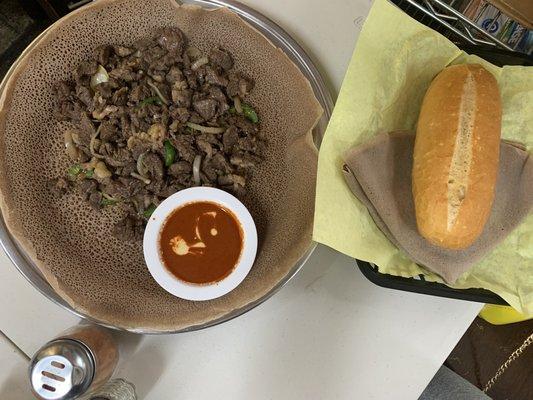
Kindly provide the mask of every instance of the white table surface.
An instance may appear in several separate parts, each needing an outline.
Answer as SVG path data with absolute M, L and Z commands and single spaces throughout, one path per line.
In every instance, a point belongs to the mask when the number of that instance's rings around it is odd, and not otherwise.
M 351 259 L 320 245 L 301 272 L 274 297 L 242 317 L 204 331 L 177 335 L 144 337 L 121 333 L 117 335 L 125 351 L 116 375 L 134 382 L 140 399 L 387 399 L 416 399 L 425 387 L 481 308 L 480 304 L 407 293 L 380 288 L 367 281 L 357 269 Z M 337 93 L 370 2 L 361 0 L 268 0 L 245 1 L 278 23 L 304 46 L 328 81 L 333 92 Z M 79 320 L 42 296 L 22 277 L 3 253 L 0 257 L 0 330 L 29 357 L 47 340 Z M 10 387 L 17 387 L 21 395 L 13 398 L 25 398 L 23 381 L 27 362 L 5 338 L 0 344 L 0 396 Z
M 29 360 L 27 356 L 19 350 L 0 332 L 0 399 L 5 400 L 18 400 L 31 398 L 31 393 L 28 385 L 26 382 L 26 375 Z

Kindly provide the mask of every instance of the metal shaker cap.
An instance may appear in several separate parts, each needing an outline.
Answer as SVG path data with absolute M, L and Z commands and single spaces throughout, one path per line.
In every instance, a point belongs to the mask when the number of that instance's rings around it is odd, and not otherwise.
M 30 363 L 29 371 L 32 389 L 38 399 L 49 400 L 65 400 L 74 399 L 86 392 L 93 380 L 95 371 L 95 366 L 94 359 L 90 350 L 83 343 L 70 339 L 59 339 L 50 342 L 41 348 L 33 357 Z

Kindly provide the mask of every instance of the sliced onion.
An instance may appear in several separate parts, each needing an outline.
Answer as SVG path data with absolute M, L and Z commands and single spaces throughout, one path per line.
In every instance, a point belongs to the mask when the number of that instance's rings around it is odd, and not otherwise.
M 162 94 L 157 86 L 148 80 L 147 83 L 151 88 L 153 88 L 156 94 L 165 105 L 168 105 L 168 101 Z
M 101 83 L 104 83 L 109 81 L 109 76 L 106 70 L 102 65 L 98 65 L 97 71 L 96 72 L 91 78 L 90 83 L 90 87 L 94 90 L 96 90 L 96 86 Z
M 191 60 L 195 60 L 199 58 L 202 54 L 199 49 L 193 46 L 191 46 L 187 48 L 186 52 L 189 57 Z
M 236 96 L 233 100 L 234 100 L 234 105 L 235 109 L 238 114 L 242 114 L 243 112 L 241 101 L 239 97 L 240 96 Z
M 205 56 L 199 58 L 191 64 L 191 68 L 192 70 L 196 70 L 198 69 L 209 62 L 208 58 Z
M 145 177 L 146 175 L 146 173 L 144 165 L 144 159 L 146 155 L 146 153 L 143 153 L 138 157 L 136 165 L 137 169 L 137 170 L 141 176 Z
M 82 144 L 79 137 L 79 132 L 72 130 L 70 132 L 72 139 L 73 142 L 78 146 L 80 146 Z
M 202 156 L 201 155 L 197 155 L 194 160 L 193 165 L 193 169 L 192 167 L 193 173 L 193 180 L 196 185 L 200 185 L 200 169 L 202 158 Z
M 143 182 L 148 185 L 149 184 L 151 183 L 151 180 L 141 176 L 138 174 L 133 172 L 129 175 L 131 176 L 142 181 Z
M 95 133 L 91 138 L 89 146 L 89 149 L 92 156 L 100 159 L 104 159 L 105 157 L 101 155 L 96 153 L 94 149 L 95 142 L 100 132 L 101 126 L 101 124 L 100 124 L 97 129 Z
M 103 119 L 110 114 L 115 112 L 119 109 L 118 108 L 117 106 L 108 105 L 101 111 L 94 110 L 92 113 L 93 118 L 98 122 Z
M 117 202 L 119 200 L 117 199 L 112 196 L 111 196 L 104 192 L 102 192 L 102 196 L 108 200 Z
M 79 153 L 79 149 L 75 146 L 72 135 L 72 131 L 68 130 L 66 130 L 64 134 L 64 140 L 65 146 L 67 153 L 71 160 L 75 161 L 78 160 L 80 154 Z
M 216 134 L 223 133 L 226 129 L 222 127 L 216 127 L 204 126 L 191 122 L 187 122 L 186 125 L 187 126 L 195 130 L 206 133 Z
M 96 165 L 94 169 L 94 173 L 97 178 L 102 179 L 108 178 L 112 176 L 112 174 L 108 169 L 105 163 L 101 161 L 96 164 Z

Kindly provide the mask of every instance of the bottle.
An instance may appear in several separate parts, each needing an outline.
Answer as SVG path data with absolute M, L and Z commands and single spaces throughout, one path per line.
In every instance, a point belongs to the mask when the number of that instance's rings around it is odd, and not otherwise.
M 118 348 L 110 333 L 104 328 L 93 325 L 83 324 L 70 329 L 40 348 L 32 358 L 29 369 L 31 387 L 34 394 L 38 399 L 47 400 L 70 400 L 92 392 L 99 388 L 109 380 L 118 362 Z

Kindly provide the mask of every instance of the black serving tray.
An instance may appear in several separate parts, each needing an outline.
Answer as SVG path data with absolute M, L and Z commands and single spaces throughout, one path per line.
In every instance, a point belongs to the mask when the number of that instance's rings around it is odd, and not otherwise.
M 368 262 L 357 260 L 357 265 L 365 277 L 375 284 L 382 287 L 399 290 L 437 296 L 491 304 L 508 305 L 506 301 L 496 294 L 486 289 L 455 289 L 440 283 L 426 281 L 423 275 L 413 278 L 399 277 L 379 272 L 379 267 Z M 448 37 L 460 48 L 470 54 L 474 54 L 497 66 L 516 65 L 533 66 L 533 57 L 525 54 L 505 50 L 494 47 L 466 44 L 452 34 L 444 27 L 404 1 L 400 0 L 391 0 L 405 12 L 422 23 Z
M 379 286 L 386 288 L 399 290 L 423 294 L 477 302 L 504 305 L 509 304 L 499 296 L 489 290 L 477 288 L 467 289 L 455 289 L 441 283 L 426 281 L 423 275 L 413 278 L 409 278 L 380 273 L 378 267 L 373 264 L 363 261 L 357 260 L 357 264 L 360 270 L 367 279 Z

